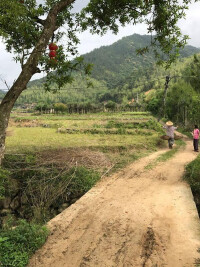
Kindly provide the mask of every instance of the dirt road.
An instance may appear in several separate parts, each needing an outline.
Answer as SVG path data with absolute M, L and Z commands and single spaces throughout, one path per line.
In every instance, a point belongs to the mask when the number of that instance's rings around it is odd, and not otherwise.
M 200 228 L 198 215 L 189 186 L 181 180 L 185 165 L 197 156 L 192 150 L 191 141 L 186 141 L 187 145 L 171 159 L 149 170 L 143 168 L 164 151 L 159 151 L 130 165 L 126 168 L 111 177 L 106 177 L 76 203 L 49 222 L 49 226 L 52 232 L 46 243 L 35 255 L 31 260 L 29 266 L 46 267 L 132 267 L 190 267 L 195 266 L 195 261 L 200 255 L 197 250 L 200 245 Z

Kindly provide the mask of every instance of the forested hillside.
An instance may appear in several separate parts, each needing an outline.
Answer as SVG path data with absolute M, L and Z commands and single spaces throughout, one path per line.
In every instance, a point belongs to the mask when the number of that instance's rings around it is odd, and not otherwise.
M 190 58 L 183 62 L 181 62 L 182 64 L 175 74 L 176 75 L 171 75 L 166 101 L 166 112 L 165 116 L 170 119 L 187 127 L 193 126 L 195 124 L 200 124 L 200 61 L 200 55 L 198 54 Z M 154 87 L 145 97 L 145 101 L 146 109 L 150 111 L 156 115 L 158 114 L 162 105 L 164 89 L 162 88 Z
M 150 51 L 149 53 L 142 55 L 137 54 L 137 49 L 145 47 L 149 45 L 152 37 L 148 35 L 143 35 L 135 34 L 130 36 L 125 37 L 111 45 L 102 47 L 84 55 L 86 62 L 92 62 L 94 65 L 92 75 L 92 77 L 98 80 L 103 80 L 107 82 L 109 88 L 113 88 L 123 84 L 124 81 L 131 76 L 134 76 L 136 81 L 142 76 L 144 76 L 155 63 L 156 62 L 154 54 Z M 199 52 L 200 49 L 190 46 L 186 46 L 181 52 L 180 58 L 187 57 Z
M 100 48 L 96 49 L 89 53 L 83 55 L 85 61 L 93 64 L 93 68 L 92 72 L 91 77 L 97 80 L 106 82 L 108 87 L 108 88 L 112 88 L 121 87 L 127 79 L 130 80 L 130 77 L 134 78 L 135 83 L 137 86 L 137 81 L 142 77 L 146 76 L 155 64 L 156 61 L 153 52 L 142 55 L 137 54 L 137 49 L 145 47 L 149 45 L 151 40 L 151 36 L 145 35 L 134 34 L 130 36 L 125 37 L 109 46 L 103 46 Z M 200 49 L 190 46 L 186 46 L 180 53 L 180 58 L 188 57 L 196 53 L 200 52 Z M 29 83 L 29 86 L 37 85 L 37 86 L 41 85 L 44 81 L 44 79 L 39 79 Z
M 166 76 L 170 76 L 169 93 L 167 100 L 168 104 L 167 112 L 173 120 L 176 113 L 174 110 L 177 105 L 174 104 L 173 99 L 169 98 L 171 94 L 176 95 L 176 93 L 171 93 L 172 88 L 178 84 L 187 83 L 191 83 L 191 87 L 196 87 L 195 92 L 197 92 L 196 77 L 192 80 L 187 76 L 198 75 L 198 68 L 194 62 L 194 54 L 199 52 L 199 49 L 191 46 L 187 46 L 182 51 L 179 61 L 174 64 L 167 70 L 162 67 L 157 65 L 154 57 L 152 53 L 148 53 L 144 55 L 137 55 L 136 50 L 149 44 L 151 37 L 146 35 L 142 36 L 135 33 L 134 35 L 122 38 L 121 40 L 109 46 L 102 47 L 84 55 L 86 61 L 94 64 L 93 70 L 91 78 L 85 78 L 79 74 L 75 74 L 73 83 L 65 85 L 61 90 L 57 91 L 55 85 L 52 84 L 52 92 L 45 92 L 43 86 L 44 78 L 30 82 L 29 87 L 20 97 L 17 102 L 17 105 L 30 104 L 34 103 L 38 105 L 39 110 L 41 107 L 50 109 L 55 103 L 62 103 L 66 105 L 76 107 L 75 110 L 77 110 L 77 106 L 94 105 L 95 107 L 107 104 L 110 109 L 115 109 L 117 104 L 124 107 L 132 109 L 135 105 L 141 109 L 147 109 L 157 115 L 162 103 L 162 99 Z M 185 104 L 181 102 L 181 109 Z M 181 119 L 176 114 L 176 119 Z M 179 92 L 182 97 L 184 98 L 183 94 Z M 198 61 L 198 56 L 196 56 L 196 61 Z M 182 115 L 181 120 L 185 120 Z M 173 102 L 173 108 L 170 106 Z M 88 83 L 92 84 L 88 87 Z
M 40 82 L 42 80 L 39 80 L 26 91 L 21 95 L 17 102 L 17 105 L 22 105 L 25 103 L 29 104 L 34 103 L 38 103 L 38 104 L 42 103 L 51 104 L 60 102 L 65 104 L 74 103 L 85 103 L 91 101 L 91 99 L 94 104 L 100 98 L 102 94 L 105 94 L 108 90 L 104 82 L 100 82 L 96 80 L 91 78 L 88 80 L 80 75 L 75 75 L 73 84 L 66 84 L 64 88 L 57 90 L 55 85 L 52 85 L 52 92 L 47 92 L 41 87 Z M 88 82 L 92 83 L 88 86 Z

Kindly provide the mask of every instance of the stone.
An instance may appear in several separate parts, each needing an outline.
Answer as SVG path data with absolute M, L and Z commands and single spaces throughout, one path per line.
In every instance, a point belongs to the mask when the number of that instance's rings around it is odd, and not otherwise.
M 0 211 L 0 215 L 3 216 L 7 215 L 12 213 L 13 212 L 9 209 L 3 209 Z
M 69 202 L 72 204 L 74 204 L 78 199 L 79 198 L 74 198 Z
M 63 208 L 59 208 L 58 211 L 60 214 L 64 209 Z
M 20 182 L 15 179 L 10 179 L 9 184 L 10 182 L 10 187 L 9 185 L 10 189 L 11 193 L 10 192 L 11 196 L 15 197 L 13 196 L 16 196 L 18 194 L 21 188 Z
M 65 209 L 69 207 L 71 205 L 68 203 L 64 203 L 60 206 L 64 209 Z
M 11 201 L 10 206 L 10 208 L 13 210 L 17 210 L 18 207 L 19 209 L 20 204 L 20 200 L 19 196 L 17 196 Z
M 11 198 L 9 197 L 7 197 L 3 199 L 2 202 L 2 208 L 4 209 L 8 209 L 10 205 L 11 201 Z

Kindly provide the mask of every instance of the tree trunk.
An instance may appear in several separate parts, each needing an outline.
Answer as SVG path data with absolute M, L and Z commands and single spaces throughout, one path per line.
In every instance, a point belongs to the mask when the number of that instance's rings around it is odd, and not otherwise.
M 0 164 L 1 166 L 1 162 L 4 155 L 5 147 L 6 130 L 8 124 L 9 116 L 6 114 L 4 113 L 3 115 L 1 108 L 0 111 Z
M 25 65 L 20 75 L 17 80 L 5 96 L 2 101 L 0 105 L 0 164 L 3 157 L 4 156 L 5 146 L 6 131 L 8 124 L 10 116 L 11 111 L 16 101 L 20 95 L 23 90 L 25 89 L 27 84 L 33 75 L 36 71 L 36 68 L 37 64 L 34 68 L 30 63 L 26 65 Z
M 38 42 L 32 52 L 26 63 L 23 67 L 22 71 L 16 81 L 8 92 L 3 99 L 0 105 L 0 166 L 3 158 L 4 157 L 5 147 L 6 129 L 7 129 L 11 111 L 16 101 L 22 92 L 25 90 L 28 83 L 34 74 L 38 72 L 38 68 L 37 67 L 39 59 L 42 54 L 45 50 L 49 41 L 53 34 L 56 29 L 57 15 L 68 6 L 76 0 L 63 0 L 54 5 L 54 6 L 50 11 L 45 21 L 44 27 Z
M 162 105 L 161 112 L 159 120 L 163 117 L 164 118 L 166 114 L 166 98 L 167 94 L 168 86 L 170 79 L 170 77 L 168 76 L 166 76 L 165 88 L 164 90 L 163 101 Z

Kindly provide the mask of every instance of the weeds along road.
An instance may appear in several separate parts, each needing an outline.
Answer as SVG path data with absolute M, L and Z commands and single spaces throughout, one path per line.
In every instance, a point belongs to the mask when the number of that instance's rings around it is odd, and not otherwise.
M 164 163 L 160 163 L 151 170 L 144 168 L 166 150 L 157 152 L 130 165 L 113 176 L 105 178 L 77 202 L 49 222 L 51 233 L 46 243 L 34 256 L 31 260 L 29 266 L 46 267 L 123 267 L 133 266 L 138 267 L 159 267 L 163 266 L 174 267 L 190 267 L 195 266 L 195 261 L 200 255 L 197 250 L 200 246 L 200 226 L 197 212 L 190 188 L 182 179 L 185 164 L 193 160 L 197 155 L 192 150 L 192 142 L 186 140 L 186 147 L 176 153 L 174 157 Z

